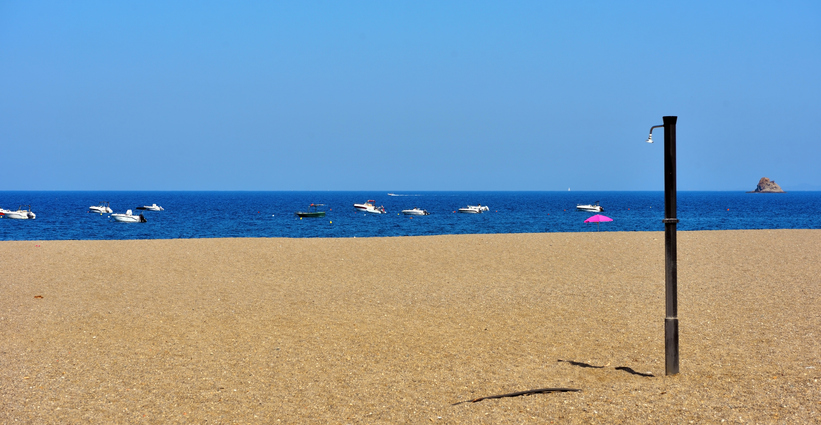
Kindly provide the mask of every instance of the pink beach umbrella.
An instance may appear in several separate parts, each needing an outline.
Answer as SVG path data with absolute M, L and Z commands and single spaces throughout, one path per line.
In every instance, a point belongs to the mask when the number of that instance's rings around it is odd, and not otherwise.
M 595 215 L 589 218 L 584 221 L 585 223 L 596 222 L 597 224 L 597 232 L 599 229 L 599 223 L 604 222 L 609 222 L 613 221 L 612 219 L 606 216 L 598 214 Z

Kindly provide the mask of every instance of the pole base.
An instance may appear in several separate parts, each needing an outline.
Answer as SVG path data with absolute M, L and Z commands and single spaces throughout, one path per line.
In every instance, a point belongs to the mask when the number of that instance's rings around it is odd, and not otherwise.
M 679 373 L 679 333 L 678 318 L 665 318 L 665 365 L 666 375 L 674 375 Z

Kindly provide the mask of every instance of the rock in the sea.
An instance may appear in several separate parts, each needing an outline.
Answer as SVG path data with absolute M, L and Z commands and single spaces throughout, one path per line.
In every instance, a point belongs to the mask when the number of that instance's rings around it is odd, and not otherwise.
M 785 193 L 777 183 L 766 177 L 762 177 L 759 182 L 755 190 L 746 193 Z

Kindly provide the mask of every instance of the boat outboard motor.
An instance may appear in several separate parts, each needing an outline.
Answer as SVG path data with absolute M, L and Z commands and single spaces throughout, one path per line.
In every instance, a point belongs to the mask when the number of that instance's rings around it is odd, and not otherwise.
M 138 216 L 140 217 L 140 222 L 143 223 L 147 222 L 147 221 L 143 214 L 142 213 Z

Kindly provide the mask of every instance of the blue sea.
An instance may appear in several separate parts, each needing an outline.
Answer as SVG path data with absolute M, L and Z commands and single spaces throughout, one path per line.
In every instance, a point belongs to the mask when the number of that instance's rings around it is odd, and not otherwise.
M 90 192 L 0 191 L 0 208 L 15 209 L 22 204 L 29 205 L 38 217 L 34 220 L 0 219 L 0 240 L 95 240 L 260 237 L 316 238 L 321 237 L 369 237 L 468 234 L 615 231 L 663 231 L 664 192 L 399 192 L 394 196 L 379 192 Z M 749 194 L 741 192 L 678 192 L 678 230 L 779 229 L 821 229 L 821 192 L 793 192 L 782 194 Z M 111 221 L 107 215 L 88 213 L 88 207 L 107 200 L 116 214 L 138 206 L 156 203 L 166 210 L 158 212 L 146 211 L 147 223 L 121 223 Z M 588 204 L 599 201 L 612 221 L 600 225 L 583 223 L 592 213 L 576 211 L 576 204 Z M 298 219 L 293 212 L 306 210 L 311 203 L 325 203 L 326 217 Z M 355 211 L 353 205 L 370 199 L 385 207 L 387 214 L 374 215 Z M 491 211 L 481 214 L 461 214 L 455 212 L 458 208 L 477 204 L 488 205 Z M 399 211 L 415 207 L 425 209 L 432 214 L 427 216 L 403 216 Z

